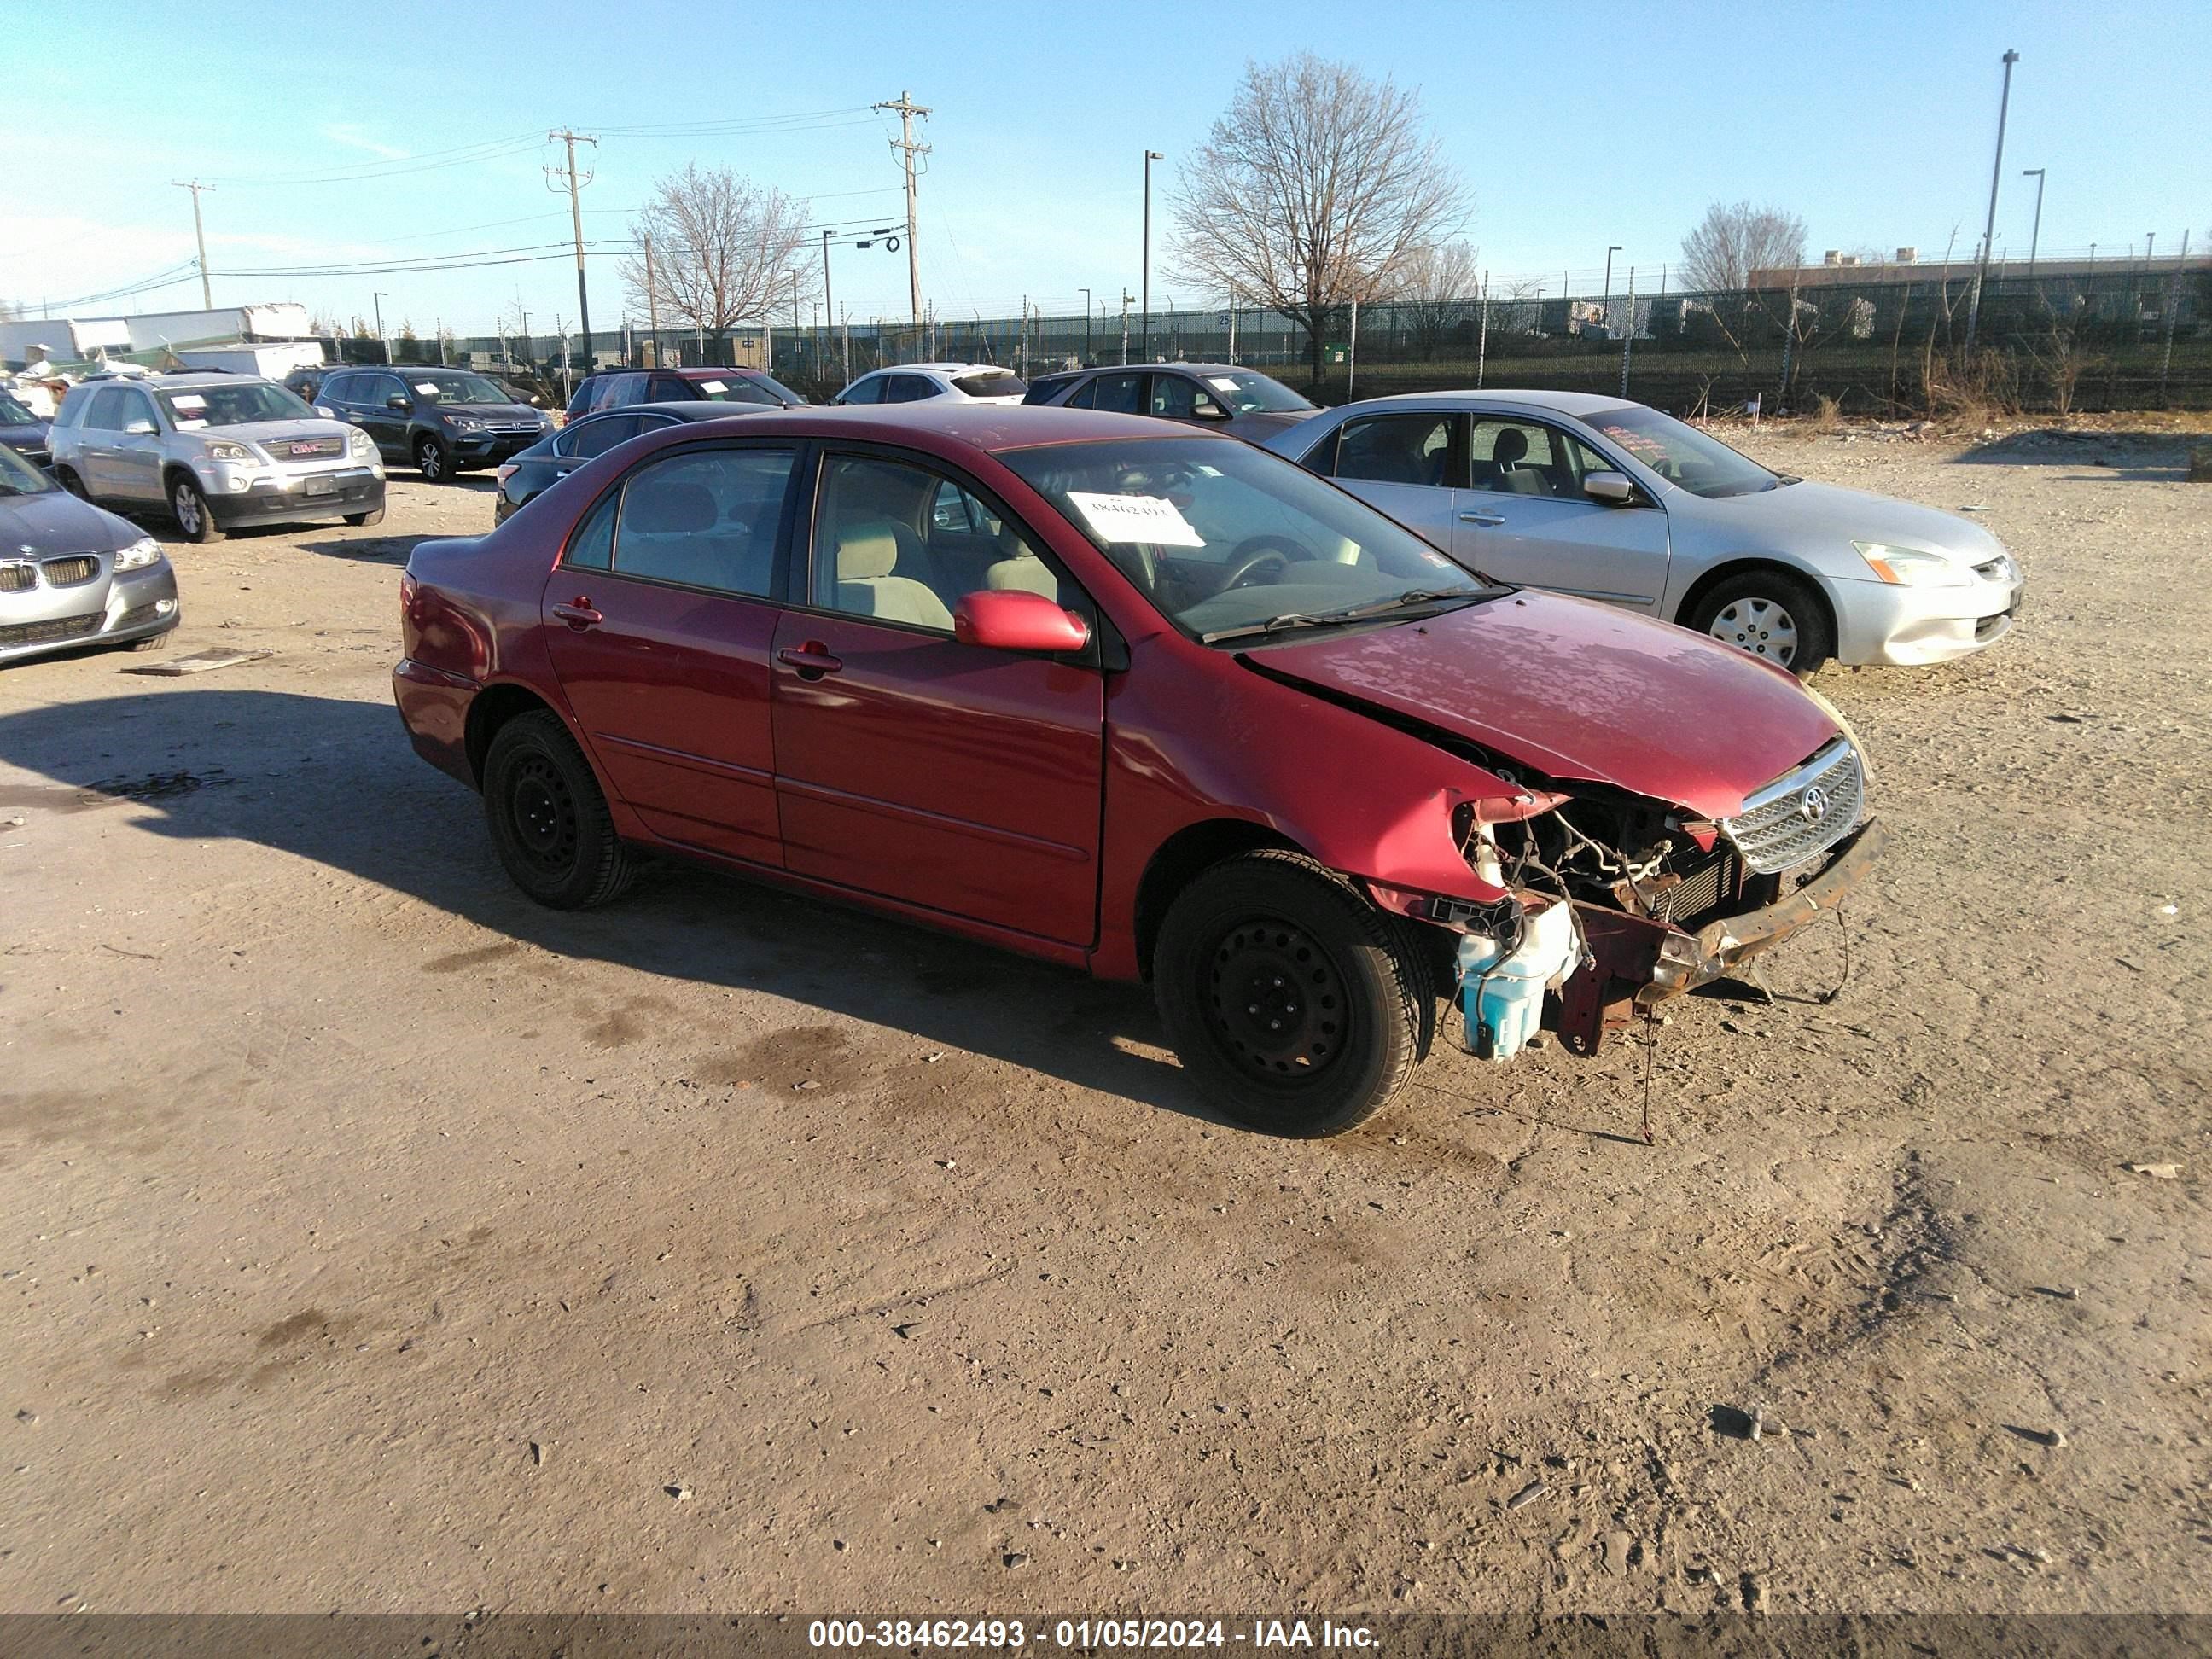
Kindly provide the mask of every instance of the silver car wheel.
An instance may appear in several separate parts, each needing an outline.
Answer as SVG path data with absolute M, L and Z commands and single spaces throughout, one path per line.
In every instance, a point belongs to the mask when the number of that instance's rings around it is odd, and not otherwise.
M 181 530 L 187 538 L 196 538 L 199 532 L 200 512 L 197 493 L 190 484 L 179 482 L 173 489 L 171 501 L 173 514 Z
M 1712 636 L 1789 668 L 1797 653 L 1797 628 L 1788 611 L 1774 599 L 1747 596 L 1727 605 L 1713 617 L 1708 630 Z

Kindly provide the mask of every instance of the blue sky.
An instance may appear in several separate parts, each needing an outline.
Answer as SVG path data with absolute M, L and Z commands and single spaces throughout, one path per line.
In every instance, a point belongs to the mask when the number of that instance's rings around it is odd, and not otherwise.
M 62 94 L 12 97 L 0 122 L 0 296 L 29 306 L 115 289 L 174 268 L 192 256 L 190 198 L 169 179 L 204 177 L 210 264 L 217 273 L 547 247 L 568 236 L 566 204 L 544 188 L 548 127 L 605 132 L 585 198 L 586 236 L 619 238 L 656 176 L 696 159 L 811 198 L 817 223 L 890 225 L 902 211 L 890 120 L 864 108 L 904 88 L 933 110 L 921 209 L 923 290 L 945 315 L 1011 313 L 1024 295 L 1056 311 L 1139 288 L 1142 151 L 1157 149 L 1156 193 L 1225 104 L 1244 62 L 1308 48 L 1417 88 L 1474 200 L 1466 234 L 1495 273 L 1593 280 L 1613 242 L 1644 289 L 1711 201 L 1743 198 L 1788 206 L 1808 221 L 1810 249 L 1972 248 L 1985 208 L 2002 49 L 2019 49 L 1997 227 L 2000 252 L 2026 253 L 2035 190 L 2021 168 L 2048 167 L 2042 247 L 2111 253 L 2155 230 L 2160 252 L 2212 228 L 2204 143 L 2212 46 L 2201 4 L 1514 4 L 1123 3 L 1109 7 L 690 3 L 378 4 L 276 15 L 162 4 L 0 1 L 12 70 L 98 92 L 110 117 L 90 120 Z M 216 276 L 217 305 L 291 298 L 340 315 L 368 314 L 380 288 L 386 322 L 480 332 L 526 308 L 538 331 L 576 312 L 573 264 L 555 259 L 378 276 Z M 836 297 L 856 316 L 904 313 L 905 258 L 878 249 L 835 253 Z M 76 307 L 80 314 L 197 306 L 197 279 L 130 299 Z M 621 320 L 621 287 L 611 257 L 591 262 L 595 326 Z M 738 120 L 757 130 L 702 137 L 611 131 Z M 1154 302 L 1216 303 L 1177 284 L 1155 261 Z

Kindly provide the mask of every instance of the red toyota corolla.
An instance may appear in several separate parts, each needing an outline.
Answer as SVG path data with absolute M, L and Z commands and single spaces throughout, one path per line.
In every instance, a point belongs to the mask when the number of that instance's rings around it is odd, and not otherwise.
M 1474 1053 L 1504 1060 L 1544 1024 L 1583 1054 L 1638 1009 L 1717 977 L 1838 902 L 1877 854 L 1858 745 L 1834 710 L 1784 672 L 1711 639 L 1602 605 L 1498 586 L 1310 472 L 1231 438 L 1133 417 L 1051 408 L 925 404 L 795 411 L 665 428 L 603 454 L 484 538 L 418 544 L 404 578 L 404 650 L 394 690 L 417 751 L 483 794 L 493 842 L 515 883 L 548 906 L 589 907 L 620 893 L 641 852 L 665 853 L 847 900 L 1114 978 L 1148 977 L 1181 1060 L 1219 1109 L 1256 1127 L 1305 1136 L 1345 1130 L 1386 1102 L 1430 1045 L 1443 993 Z

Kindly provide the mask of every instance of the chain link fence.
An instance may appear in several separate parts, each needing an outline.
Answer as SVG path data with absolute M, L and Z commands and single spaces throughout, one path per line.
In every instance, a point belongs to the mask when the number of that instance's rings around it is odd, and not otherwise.
M 820 399 L 874 368 L 923 361 L 992 362 L 1030 375 L 1085 364 L 1165 361 L 1233 362 L 1267 371 L 1323 403 L 1431 389 L 1476 387 L 1571 390 L 1624 396 L 1683 415 L 1758 407 L 1767 414 L 1832 408 L 1854 415 L 1917 419 L 2015 411 L 2212 408 L 2212 263 L 2166 260 L 1991 276 L 1978 295 L 1972 267 L 1885 268 L 1877 278 L 1823 267 L 1796 283 L 1720 293 L 1510 294 L 1339 308 L 1324 324 L 1318 343 L 1302 325 L 1261 309 L 935 319 L 919 326 L 875 322 L 738 327 L 719 337 L 702 330 L 617 330 L 594 335 L 595 365 L 739 365 L 767 368 L 795 389 Z M 528 380 L 560 398 L 586 371 L 580 338 L 502 336 L 393 343 L 397 361 L 446 361 Z M 325 341 L 351 362 L 381 356 L 377 341 Z

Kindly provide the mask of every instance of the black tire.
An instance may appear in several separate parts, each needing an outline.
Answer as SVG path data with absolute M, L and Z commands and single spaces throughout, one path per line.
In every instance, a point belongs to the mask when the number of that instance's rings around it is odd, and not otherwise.
M 1684 625 L 1714 636 L 1787 668 L 1802 679 L 1808 678 L 1833 656 L 1836 644 L 1833 621 L 1825 599 L 1809 582 L 1783 570 L 1768 568 L 1745 572 L 1724 580 L 1702 596 L 1692 613 L 1683 617 Z M 1780 625 L 1777 621 L 1786 621 L 1787 635 Z
M 432 435 L 425 434 L 416 440 L 412 452 L 416 469 L 425 483 L 441 483 L 449 481 L 453 472 L 449 449 L 442 441 Z
M 385 508 L 380 507 L 373 510 L 358 514 L 343 514 L 343 523 L 352 526 L 374 526 L 381 522 L 385 516 Z
M 160 634 L 130 641 L 126 648 L 132 653 L 150 653 L 166 650 L 170 644 L 173 629 L 166 629 Z
M 224 532 L 216 521 L 204 492 L 190 475 L 179 472 L 170 475 L 167 490 L 170 510 L 184 541 L 195 544 L 207 544 L 222 540 Z
M 518 715 L 499 728 L 491 743 L 484 766 L 483 794 L 493 842 L 507 874 L 527 896 L 551 908 L 582 909 L 609 902 L 627 889 L 635 875 L 635 858 L 615 833 L 607 805 L 589 764 L 557 716 L 543 709 Z
M 1263 1132 L 1297 1139 L 1342 1133 L 1372 1115 L 1402 1086 L 1434 1034 L 1435 1009 L 1426 964 L 1400 923 L 1309 858 L 1283 850 L 1263 849 L 1231 858 L 1202 872 L 1176 897 L 1161 927 L 1153 962 L 1156 997 L 1171 1044 L 1206 1097 L 1235 1121 Z
M 62 488 L 68 493 L 82 500 L 89 500 L 88 492 L 82 479 L 73 469 L 65 466 L 57 469 L 57 478 Z

